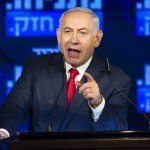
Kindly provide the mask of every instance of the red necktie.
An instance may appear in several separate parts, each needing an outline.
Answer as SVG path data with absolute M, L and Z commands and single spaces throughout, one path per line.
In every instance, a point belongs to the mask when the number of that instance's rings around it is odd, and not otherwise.
M 78 75 L 78 70 L 74 68 L 71 68 L 70 73 L 70 78 L 67 83 L 67 93 L 68 103 L 67 101 L 68 106 L 69 106 L 72 100 L 72 98 L 76 90 L 76 87 L 74 79 L 75 79 L 76 75 Z

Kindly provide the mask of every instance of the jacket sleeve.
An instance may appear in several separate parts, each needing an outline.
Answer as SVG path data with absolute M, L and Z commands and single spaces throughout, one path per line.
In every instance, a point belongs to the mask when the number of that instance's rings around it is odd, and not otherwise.
M 24 122 L 28 114 L 32 101 L 31 102 L 32 96 L 32 89 L 33 85 L 32 74 L 30 70 L 30 66 L 29 63 L 26 62 L 23 68 L 23 69 L 22 73 L 20 77 L 7 97 L 7 98 L 3 105 L 1 106 L 0 111 L 0 128 L 3 128 L 7 130 L 10 134 L 11 135 L 13 135 L 20 124 Z
M 105 106 L 97 122 L 93 122 L 92 124 L 94 128 L 96 131 L 100 130 L 104 131 L 121 130 L 126 130 L 128 129 L 127 120 L 127 98 L 131 84 L 131 80 L 127 75 L 119 76 L 117 79 L 114 74 L 113 76 L 112 74 L 112 80 L 110 80 L 110 83 L 108 88 L 111 89 L 111 93 L 109 93 L 109 97 L 108 95 L 105 102 Z

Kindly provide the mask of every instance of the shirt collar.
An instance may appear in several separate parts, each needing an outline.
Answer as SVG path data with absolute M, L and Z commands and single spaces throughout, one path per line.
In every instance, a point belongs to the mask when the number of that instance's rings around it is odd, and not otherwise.
M 81 77 L 82 76 L 83 76 L 84 73 L 88 67 L 91 61 L 93 56 L 91 56 L 91 58 L 84 64 L 83 65 L 76 68 L 78 71 Z M 74 67 L 72 66 L 65 61 L 66 74 L 67 73 L 69 73 L 69 70 Z

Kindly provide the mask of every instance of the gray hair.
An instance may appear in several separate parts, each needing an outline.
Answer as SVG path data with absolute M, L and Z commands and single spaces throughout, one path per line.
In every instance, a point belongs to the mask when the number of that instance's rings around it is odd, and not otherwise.
M 94 29 L 94 33 L 92 34 L 96 35 L 96 34 L 99 29 L 99 18 L 98 17 L 91 9 L 82 7 L 76 7 L 71 9 L 70 9 L 64 12 L 61 16 L 59 20 L 59 28 L 61 28 L 63 17 L 68 13 L 72 12 L 79 11 L 91 14 L 93 18 Z

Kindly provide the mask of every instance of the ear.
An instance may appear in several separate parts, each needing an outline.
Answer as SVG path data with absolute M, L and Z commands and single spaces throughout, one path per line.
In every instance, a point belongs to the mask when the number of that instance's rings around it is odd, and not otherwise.
M 56 32 L 58 44 L 60 45 L 61 35 L 61 33 L 60 28 L 57 28 Z
M 98 47 L 101 41 L 103 36 L 103 32 L 100 30 L 98 30 L 95 37 L 95 48 Z

